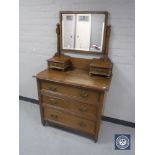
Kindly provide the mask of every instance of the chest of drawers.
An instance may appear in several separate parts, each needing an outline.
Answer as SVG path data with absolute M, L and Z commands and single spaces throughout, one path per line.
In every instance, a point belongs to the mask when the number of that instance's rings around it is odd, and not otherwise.
M 73 11 L 69 12 L 63 11 L 60 14 L 60 23 L 57 24 L 56 32 L 57 34 L 57 52 L 52 58 L 48 60 L 48 69 L 41 72 L 36 75 L 40 108 L 41 120 L 43 125 L 49 124 L 63 129 L 78 133 L 91 138 L 92 138 L 96 143 L 98 139 L 102 109 L 104 103 L 105 93 L 109 89 L 112 76 L 112 63 L 108 57 L 108 49 L 110 33 L 111 27 L 107 24 L 108 12 L 104 11 L 92 11 L 94 12 L 86 11 Z M 84 21 L 80 27 L 82 28 L 84 26 L 89 32 L 93 18 L 90 17 L 93 15 L 103 15 L 103 20 L 101 23 L 98 21 L 97 25 L 101 24 L 101 30 L 97 35 L 92 33 L 89 38 L 89 35 L 75 35 L 75 30 L 72 35 L 77 37 L 67 36 L 65 35 L 72 34 L 72 30 L 76 27 L 78 26 L 74 25 L 72 29 L 71 24 L 76 21 L 71 18 L 80 16 L 78 22 Z M 100 33 L 102 33 L 102 37 L 99 35 L 99 37 L 102 41 L 98 43 L 95 41 L 99 40 L 95 37 Z M 95 44 L 99 44 L 100 48 L 96 48 L 94 52 L 91 48 L 92 46 L 99 47 Z M 91 39 L 91 37 L 94 35 L 96 40 Z M 76 43 L 79 43 L 77 47 L 74 47 Z M 89 57 L 85 60 L 83 56 Z M 67 28 L 70 22 L 71 26 Z M 70 55 L 66 54 L 68 53 L 73 53 Z M 86 14 L 86 16 L 82 15 L 79 14 Z M 72 21 L 64 22 L 68 20 Z M 81 34 L 85 33 L 81 31 Z M 96 57 L 101 59 L 95 59 Z M 106 59 L 107 61 L 102 61 Z M 80 53 L 81 55 L 77 54 Z
M 99 131 L 100 125 L 100 121 L 102 110 L 104 96 L 106 91 L 109 87 L 111 80 L 106 78 L 101 77 L 89 76 L 89 72 L 81 69 L 75 69 L 70 71 L 64 72 L 59 71 L 55 70 L 50 70 L 48 69 L 43 71 L 36 76 L 37 79 L 38 93 L 40 103 L 40 107 L 41 119 L 43 125 L 48 124 L 67 130 L 92 138 L 96 142 L 98 138 Z

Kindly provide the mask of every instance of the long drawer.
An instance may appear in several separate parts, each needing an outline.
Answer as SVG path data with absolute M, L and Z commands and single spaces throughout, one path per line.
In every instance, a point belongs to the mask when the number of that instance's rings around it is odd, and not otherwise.
M 95 132 L 95 122 L 79 118 L 75 116 L 71 115 L 67 113 L 64 113 L 60 111 L 56 110 L 52 108 L 50 108 L 44 107 L 44 116 L 45 120 L 47 120 L 58 124 L 63 125 L 67 127 L 71 127 L 70 128 L 78 130 L 92 134 L 96 133 Z
M 59 109 L 63 109 L 68 112 L 81 117 L 92 120 L 96 120 L 97 107 L 92 105 L 84 104 L 79 102 L 68 100 L 67 100 L 60 98 L 48 96 L 42 95 L 42 100 L 43 104 L 47 104 L 54 107 Z
M 81 88 L 77 88 L 70 86 L 69 86 L 58 84 L 51 82 L 41 82 L 41 89 L 43 89 L 56 93 L 66 95 L 72 97 L 73 97 L 80 100 L 84 102 L 95 104 L 97 104 L 99 100 L 99 93 L 92 90 L 86 90 L 82 88 L 80 89 Z

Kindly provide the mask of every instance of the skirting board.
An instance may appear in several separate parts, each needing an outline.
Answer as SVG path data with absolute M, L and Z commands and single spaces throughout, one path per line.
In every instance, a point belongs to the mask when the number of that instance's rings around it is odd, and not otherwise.
M 102 115 L 101 118 L 103 121 L 111 122 L 117 124 L 127 126 L 133 128 L 135 128 L 135 123 L 131 122 L 130 122 L 123 120 L 118 119 L 105 116 Z M 22 96 L 19 96 L 19 100 L 21 100 L 29 102 L 36 104 L 39 104 L 39 101 L 35 99 L 30 98 Z

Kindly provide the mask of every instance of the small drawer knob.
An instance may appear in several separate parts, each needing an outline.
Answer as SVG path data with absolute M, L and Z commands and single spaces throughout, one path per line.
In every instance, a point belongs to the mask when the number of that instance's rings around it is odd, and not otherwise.
M 57 91 L 57 88 L 52 86 L 49 86 L 48 89 L 52 91 Z
M 52 105 L 56 105 L 57 103 L 57 101 L 53 99 L 50 99 L 50 104 Z
M 104 71 L 102 69 L 98 69 L 97 72 L 102 73 Z
M 80 96 L 83 97 L 88 97 L 88 93 L 86 91 L 82 90 L 80 92 Z
M 85 123 L 81 121 L 81 122 L 78 123 L 81 128 L 82 126 L 82 128 L 87 126 L 86 123 Z
M 53 114 L 49 115 L 52 117 L 50 118 L 57 119 L 58 117 L 58 115 Z
M 80 106 L 79 111 L 83 112 L 87 112 L 88 110 L 88 108 L 86 107 L 81 107 Z

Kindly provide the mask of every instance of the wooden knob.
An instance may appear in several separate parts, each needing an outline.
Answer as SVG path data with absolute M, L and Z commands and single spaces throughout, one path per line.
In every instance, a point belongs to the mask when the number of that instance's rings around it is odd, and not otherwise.
M 51 86 L 47 88 L 52 91 L 57 91 L 57 89 L 58 88 L 54 87 Z
M 50 104 L 55 105 L 57 104 L 57 101 L 53 99 L 50 99 Z
M 58 115 L 53 114 L 49 115 L 52 117 L 50 118 L 57 119 L 58 117 Z
M 79 111 L 83 112 L 87 112 L 88 110 L 88 108 L 86 107 L 81 107 L 80 106 Z
M 79 121 L 79 126 L 83 128 L 84 127 L 86 127 L 86 123 L 85 123 L 81 121 L 80 123 Z
M 88 97 L 88 93 L 86 91 L 82 90 L 81 92 L 80 90 L 80 96 L 83 97 Z

